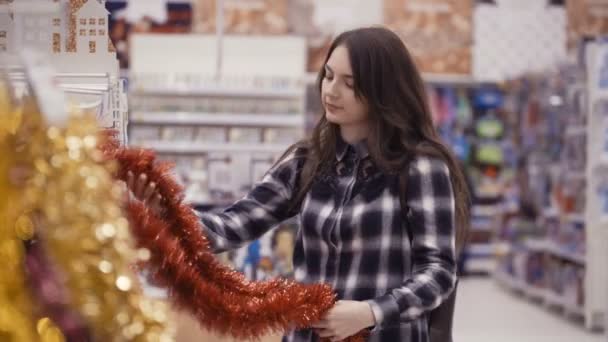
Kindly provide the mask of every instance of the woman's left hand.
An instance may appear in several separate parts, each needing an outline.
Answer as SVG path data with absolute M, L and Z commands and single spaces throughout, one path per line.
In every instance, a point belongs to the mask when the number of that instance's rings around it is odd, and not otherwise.
M 328 338 L 332 341 L 341 341 L 356 334 L 362 330 L 375 325 L 375 319 L 369 303 L 359 301 L 341 300 L 336 303 L 333 308 L 329 310 L 323 318 L 312 326 L 320 337 L 324 338 Z

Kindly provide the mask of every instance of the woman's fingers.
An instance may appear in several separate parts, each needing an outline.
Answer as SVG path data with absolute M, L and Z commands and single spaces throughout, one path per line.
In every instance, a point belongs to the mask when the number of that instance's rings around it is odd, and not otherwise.
M 156 184 L 153 182 L 149 182 L 144 191 L 142 201 L 147 202 L 151 200 L 153 195 L 156 193 Z
M 130 171 L 128 171 L 127 176 L 127 180 L 126 185 L 127 183 L 127 188 L 131 191 L 135 191 L 135 189 L 134 174 Z
M 134 194 L 139 200 L 143 200 L 144 198 L 144 193 L 146 188 L 147 182 L 147 175 L 145 174 L 140 174 L 136 181 L 135 190 L 134 189 Z
M 162 197 L 160 194 L 156 193 L 156 194 L 152 196 L 152 198 L 148 204 L 151 209 L 158 213 L 161 213 L 162 211 L 161 203 L 162 201 Z
M 157 183 L 153 182 L 148 182 L 148 176 L 145 174 L 141 174 L 137 177 L 129 170 L 127 174 L 127 179 L 126 183 L 128 188 L 132 193 L 135 198 L 141 201 L 146 203 L 150 208 L 157 212 L 161 212 L 162 197 L 158 191 Z

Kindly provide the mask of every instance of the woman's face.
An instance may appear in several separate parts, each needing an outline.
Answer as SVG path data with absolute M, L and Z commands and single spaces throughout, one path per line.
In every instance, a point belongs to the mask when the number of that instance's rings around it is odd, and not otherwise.
M 321 94 L 327 120 L 342 127 L 366 125 L 368 121 L 368 107 L 366 103 L 355 96 L 353 75 L 347 48 L 342 45 L 335 48 L 325 66 L 325 76 L 322 81 Z

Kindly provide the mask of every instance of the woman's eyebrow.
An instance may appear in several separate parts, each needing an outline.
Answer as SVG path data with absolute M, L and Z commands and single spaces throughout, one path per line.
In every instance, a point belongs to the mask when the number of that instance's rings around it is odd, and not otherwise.
M 335 73 L 331 67 L 330 66 L 326 64 L 325 67 L 330 73 L 335 74 Z M 354 79 L 353 78 L 353 76 L 349 74 L 345 75 L 340 75 L 344 78 Z

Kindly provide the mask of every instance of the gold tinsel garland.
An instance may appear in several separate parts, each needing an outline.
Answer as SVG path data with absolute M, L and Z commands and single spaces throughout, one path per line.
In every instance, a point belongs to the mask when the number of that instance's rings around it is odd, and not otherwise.
M 98 148 L 98 128 L 94 118 L 87 115 L 75 113 L 71 114 L 66 128 L 46 127 L 33 102 L 26 106 L 27 124 L 22 125 L 22 135 L 27 136 L 27 141 L 17 163 L 31 166 L 33 173 L 22 192 L 28 209 L 41 213 L 44 223 L 44 231 L 37 232 L 47 247 L 49 256 L 63 273 L 72 304 L 89 323 L 96 341 L 172 341 L 172 333 L 167 327 L 168 307 L 165 302 L 150 299 L 143 296 L 133 265 L 149 257 L 147 250 L 135 250 L 132 245 L 128 222 L 123 216 L 121 205 L 124 198 L 123 188 L 113 180 L 112 173 L 114 166 L 105 162 Z
M 36 321 L 34 305 L 27 290 L 26 279 L 24 272 L 24 261 L 25 251 L 22 239 L 29 239 L 33 233 L 33 226 L 28 217 L 24 213 L 20 202 L 21 192 L 11 181 L 9 177 L 11 171 L 15 166 L 17 149 L 15 132 L 20 124 L 21 114 L 19 108 L 10 108 L 8 94 L 0 84 L 0 156 L 0 220 L 0 259 L 2 263 L 0 270 L 0 341 L 13 342 L 19 342 L 23 341 L 60 342 L 64 341 L 64 337 L 57 327 L 46 317 Z

